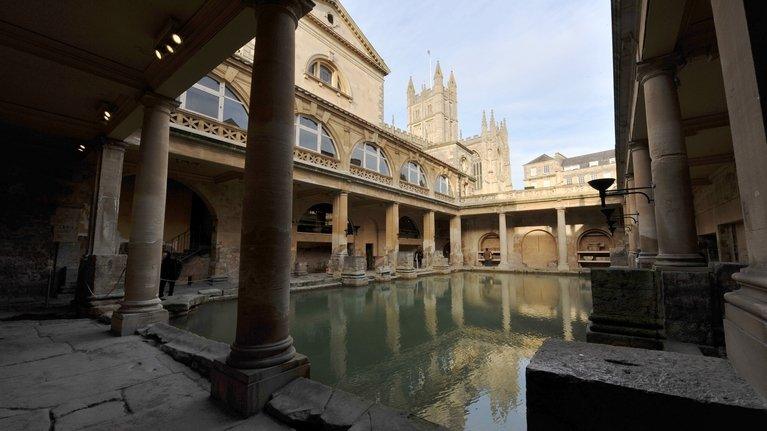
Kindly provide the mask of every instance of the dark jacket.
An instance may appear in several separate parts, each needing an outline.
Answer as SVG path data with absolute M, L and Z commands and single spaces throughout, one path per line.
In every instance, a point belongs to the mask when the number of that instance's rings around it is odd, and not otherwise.
M 178 279 L 181 274 L 183 267 L 182 262 L 177 258 L 171 254 L 163 258 L 161 265 L 161 278 L 165 280 L 169 280 L 174 281 Z

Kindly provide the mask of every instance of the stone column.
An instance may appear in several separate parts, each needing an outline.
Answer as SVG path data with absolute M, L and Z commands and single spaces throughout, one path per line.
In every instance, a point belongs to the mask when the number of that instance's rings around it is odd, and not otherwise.
M 499 215 L 499 231 L 500 253 L 500 261 L 499 268 L 509 268 L 508 251 L 508 234 L 506 220 L 506 213 L 501 212 Z
M 457 215 L 451 218 L 450 223 L 450 263 L 452 267 L 463 267 L 462 239 L 461 228 L 461 217 Z
M 162 306 L 159 297 L 160 266 L 162 257 L 168 166 L 169 132 L 170 113 L 179 102 L 156 94 L 147 94 L 141 99 L 144 109 L 139 156 L 138 172 L 136 176 L 132 209 L 132 225 L 129 244 L 125 280 L 125 293 L 119 309 L 114 313 L 111 324 L 112 332 L 122 336 L 134 334 L 137 329 L 149 324 L 168 321 L 168 313 Z
M 663 58 L 657 60 L 640 64 L 637 71 L 644 91 L 648 139 L 651 161 L 652 179 L 655 185 L 655 211 L 658 240 L 658 255 L 654 265 L 661 267 L 692 267 L 705 265 L 705 261 L 697 250 L 697 238 L 690 176 L 680 110 L 675 79 L 676 68 L 674 58 Z
M 342 270 L 344 259 L 348 254 L 347 234 L 348 222 L 348 191 L 341 191 L 334 196 L 333 203 L 332 236 L 331 237 L 332 247 L 329 270 L 334 275 L 339 276 Z
M 636 210 L 638 214 L 638 240 L 637 247 L 640 252 L 638 256 L 640 267 L 652 267 L 658 252 L 658 237 L 656 227 L 655 204 L 650 202 L 642 195 L 629 195 L 635 196 Z M 629 143 L 630 156 L 632 160 L 634 179 L 634 187 L 641 188 L 653 186 L 650 154 L 647 140 L 637 140 Z M 653 190 L 644 190 L 650 196 L 654 196 Z
M 247 416 L 257 413 L 266 403 L 271 393 L 297 377 L 308 377 L 309 365 L 307 358 L 296 353 L 289 331 L 290 241 L 293 189 L 294 108 L 295 34 L 299 19 L 315 5 L 309 0 L 253 0 L 256 17 L 255 52 L 253 65 L 244 177 L 244 189 L 240 265 L 239 292 L 235 341 L 227 358 L 215 361 L 210 372 L 211 396 L 239 414 Z
M 638 226 L 632 219 L 626 218 L 624 222 L 627 228 L 625 233 L 628 238 L 628 247 L 627 254 L 629 261 L 629 266 L 633 268 L 637 250 L 637 237 Z M 625 214 L 636 214 L 636 195 L 633 194 L 625 196 L 625 202 L 624 209 Z M 625 174 L 625 187 L 629 189 L 634 188 L 634 179 L 633 174 Z M 632 215 L 632 217 L 637 217 Z
M 725 294 L 725 316 L 724 325 L 728 359 L 736 369 L 762 396 L 767 398 L 767 285 L 767 176 L 764 171 L 767 161 L 767 125 L 765 121 L 765 87 L 760 88 L 755 69 L 754 58 L 764 58 L 767 54 L 764 44 L 754 46 L 751 42 L 764 39 L 754 38 L 759 30 L 753 26 L 761 18 L 750 14 L 758 14 L 758 7 L 748 12 L 742 0 L 711 0 L 717 37 L 728 109 L 748 250 L 748 266 L 733 276 L 740 286 L 739 290 Z
M 560 271 L 569 271 L 567 243 L 566 223 L 565 216 L 565 208 L 556 208 L 557 216 L 557 239 L 558 261 L 557 269 Z
M 126 144 L 119 141 L 106 141 L 101 145 L 97 158 L 93 198 L 90 216 L 88 253 L 83 263 L 80 279 L 83 285 L 79 286 L 77 293 L 79 303 L 106 296 L 112 297 L 109 292 L 114 291 L 117 284 L 124 281 L 122 277 L 126 262 L 126 256 L 118 254 L 119 245 L 117 228 L 124 156 Z
M 397 264 L 399 248 L 399 203 L 393 202 L 386 207 L 386 225 L 385 248 L 389 266 L 390 266 L 392 272 L 395 272 Z
M 423 220 L 423 237 L 424 267 L 430 269 L 432 268 L 432 258 L 435 252 L 435 215 L 434 211 L 428 211 L 424 213 Z

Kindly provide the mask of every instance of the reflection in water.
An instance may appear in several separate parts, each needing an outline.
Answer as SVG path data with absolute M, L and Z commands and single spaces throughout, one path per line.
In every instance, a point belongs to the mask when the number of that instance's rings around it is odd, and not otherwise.
M 540 275 L 460 273 L 372 285 L 368 287 L 298 293 L 291 296 L 291 331 L 298 351 L 310 357 L 312 378 L 393 407 L 405 409 L 453 429 L 525 429 L 524 368 L 543 340 L 550 337 L 584 340 L 591 299 L 589 281 L 581 278 Z M 232 302 L 204 304 L 198 311 L 173 323 L 209 338 L 231 342 L 234 336 L 236 305 Z

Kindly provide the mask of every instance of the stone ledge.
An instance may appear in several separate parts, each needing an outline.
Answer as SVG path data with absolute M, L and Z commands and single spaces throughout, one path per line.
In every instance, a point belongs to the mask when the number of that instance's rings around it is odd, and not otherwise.
M 367 430 L 444 430 L 445 428 L 424 420 L 406 412 L 397 410 L 369 401 L 309 379 L 298 378 L 273 394 L 266 408 L 269 413 L 283 422 L 298 429 L 332 429 Z
M 143 328 L 138 331 L 143 337 L 157 341 L 160 345 L 160 349 L 176 360 L 195 370 L 204 376 L 208 376 L 214 360 L 228 355 L 230 348 L 227 344 L 208 339 L 163 323 L 158 323 Z
M 734 370 L 726 360 L 667 352 L 549 339 L 537 352 L 526 369 L 527 387 L 527 416 L 529 429 L 661 429 L 677 423 L 687 428 L 718 429 L 748 429 L 750 424 L 767 421 L 767 404 Z

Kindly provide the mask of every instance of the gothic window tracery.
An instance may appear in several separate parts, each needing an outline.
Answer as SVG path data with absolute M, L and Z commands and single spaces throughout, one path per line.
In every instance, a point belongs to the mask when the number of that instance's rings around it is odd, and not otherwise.
M 182 94 L 179 98 L 181 108 L 193 112 L 212 118 L 220 122 L 246 129 L 248 121 L 248 114 L 244 104 L 227 83 L 210 76 L 205 76 Z
M 295 145 L 299 147 L 331 157 L 336 157 L 335 143 L 323 124 L 303 115 L 298 115 L 295 120 L 296 132 L 296 140 Z

